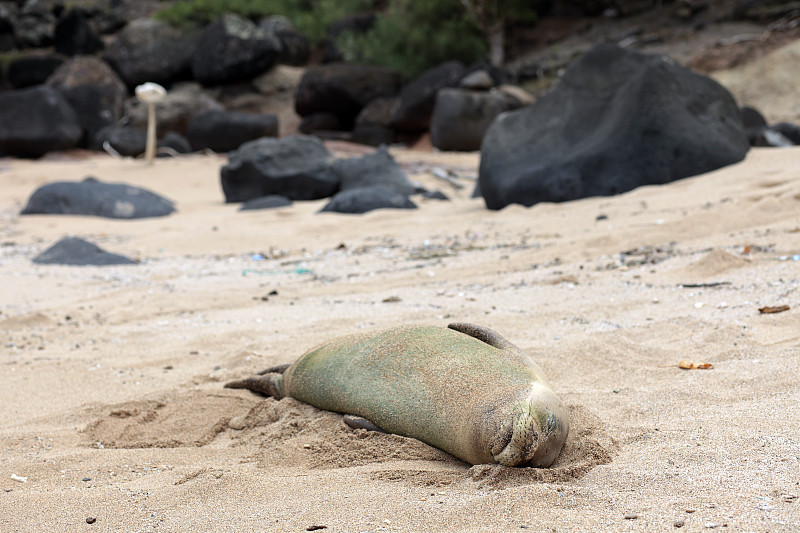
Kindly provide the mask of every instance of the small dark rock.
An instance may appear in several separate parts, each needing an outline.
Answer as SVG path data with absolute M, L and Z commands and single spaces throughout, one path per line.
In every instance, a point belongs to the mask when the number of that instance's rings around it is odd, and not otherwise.
M 316 132 L 337 131 L 342 129 L 342 124 L 336 114 L 329 112 L 318 112 L 307 115 L 303 118 L 299 126 L 299 132 L 306 134 L 312 134 Z
M 120 255 L 110 253 L 103 250 L 95 245 L 77 237 L 65 237 L 31 261 L 37 264 L 55 264 L 60 265 L 85 266 L 129 265 L 136 264 L 136 261 Z M 90 478 L 84 478 L 83 481 L 90 481 Z
M 336 115 L 343 129 L 347 130 L 351 129 L 359 112 L 374 98 L 395 96 L 401 84 L 401 75 L 393 70 L 381 67 L 353 64 L 332 64 L 307 68 L 295 93 L 295 110 L 302 117 L 321 112 L 328 112 Z
M 284 65 L 301 66 L 307 63 L 310 53 L 310 46 L 308 40 L 296 28 L 289 19 L 278 15 L 274 15 L 261 20 L 259 23 L 259 28 L 276 36 L 280 43 L 280 50 L 277 56 L 277 62 Z
M 484 136 L 492 121 L 501 113 L 512 109 L 515 102 L 500 92 L 480 92 L 457 88 L 446 88 L 440 90 L 437 94 L 435 106 L 431 123 L 431 139 L 433 146 L 440 150 L 447 151 L 475 151 L 479 150 Z
M 457 86 L 465 72 L 465 68 L 460 62 L 452 61 L 435 67 L 427 71 L 403 87 L 392 112 L 391 125 L 395 130 L 405 132 L 417 132 L 429 129 L 437 92 L 443 88 Z
M 396 209 L 416 209 L 417 207 L 407 196 L 394 189 L 381 185 L 350 189 L 337 193 L 319 212 L 334 212 L 350 214 L 362 214 L 377 209 L 391 208 Z
M 192 147 L 187 139 L 178 133 L 173 131 L 168 131 L 157 143 L 157 148 L 164 148 L 175 151 L 180 154 L 188 153 L 192 152 Z M 159 151 L 157 155 L 160 156 L 170 155 L 167 150 Z
M 93 149 L 105 149 L 105 142 L 114 150 L 121 155 L 127 157 L 135 157 L 143 154 L 146 148 L 146 131 L 140 128 L 128 126 L 107 126 L 98 131 L 90 145 Z
M 272 209 L 275 208 L 290 206 L 292 205 L 292 201 L 288 198 L 278 195 L 270 195 L 244 202 L 239 209 L 239 211 L 252 210 Z
M 96 522 L 96 518 L 94 517 L 90 517 L 86 518 L 86 523 L 89 524 L 93 524 Z
M 740 109 L 740 114 L 742 119 L 743 125 L 746 129 L 753 128 L 762 128 L 767 126 L 768 124 L 763 115 L 756 108 L 746 106 L 741 108 Z
M 450 201 L 449 197 L 439 190 L 431 191 L 427 189 L 423 188 L 418 188 L 415 190 L 415 194 L 418 194 L 427 199 L 446 201 Z
M 395 190 L 406 196 L 414 194 L 414 186 L 408 179 L 404 171 L 395 161 L 385 146 L 381 146 L 375 152 L 359 157 L 347 159 L 338 159 L 332 165 L 332 169 L 339 178 L 341 191 L 378 185 L 384 186 Z
M 195 151 L 210 149 L 216 152 L 228 152 L 236 149 L 246 142 L 263 137 L 276 137 L 278 133 L 278 119 L 276 115 L 270 114 L 257 114 L 234 111 L 212 111 L 195 116 L 191 121 L 187 133 L 188 140 Z
M 24 56 L 9 62 L 7 69 L 6 78 L 13 89 L 20 89 L 36 85 L 43 84 L 64 61 L 63 57 L 56 55 L 47 55 L 38 54 L 34 55 Z
M 771 126 L 771 130 L 772 129 L 780 133 L 785 137 L 791 141 L 795 145 L 800 145 L 800 126 L 792 123 L 785 122 L 781 122 Z
M 104 183 L 92 178 L 88 178 L 81 182 L 56 182 L 45 185 L 37 189 L 31 196 L 20 215 L 44 214 L 83 215 L 122 219 L 133 219 L 165 216 L 176 211 L 172 202 L 146 189 L 118 183 Z

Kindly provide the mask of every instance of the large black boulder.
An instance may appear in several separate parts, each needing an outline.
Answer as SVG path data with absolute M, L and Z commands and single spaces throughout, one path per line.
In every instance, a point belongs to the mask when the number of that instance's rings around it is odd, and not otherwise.
M 229 163 L 221 168 L 221 184 L 227 203 L 242 202 L 270 195 L 281 195 L 293 200 L 313 200 L 330 196 L 338 190 L 340 180 L 331 168 L 333 157 L 317 137 L 299 135 L 278 139 L 266 137 L 245 143 L 237 150 L 229 154 Z
M 236 149 L 241 145 L 246 142 L 267 136 L 275 138 L 278 134 L 278 120 L 275 114 L 257 114 L 223 110 L 221 111 L 211 111 L 194 117 L 188 126 L 187 137 L 194 151 L 210 149 L 216 152 L 228 152 Z
M 191 77 L 191 61 L 197 41 L 197 33 L 188 31 L 184 32 L 156 19 L 143 18 L 132 21 L 122 29 L 104 51 L 103 58 L 117 71 L 124 82 L 131 88 L 146 82 L 153 82 L 165 85 Z
M 391 125 L 396 131 L 407 132 L 416 132 L 427 130 L 430 124 L 437 93 L 441 88 L 457 86 L 466 71 L 465 67 L 459 62 L 451 61 L 432 68 L 425 72 L 402 88 L 392 112 Z
M 530 107 L 500 115 L 492 124 L 483 140 L 479 177 L 480 189 L 489 208 L 500 209 L 513 202 L 527 206 L 544 201 L 557 202 L 592 196 L 617 194 L 646 184 L 661 184 L 707 172 L 743 160 L 749 147 L 736 102 L 727 90 L 711 79 L 680 66 L 665 56 L 638 53 L 602 43 L 594 47 L 570 66 L 555 88 Z
M 78 266 L 134 265 L 138 262 L 124 256 L 108 252 L 85 240 L 75 237 L 64 237 L 32 260 L 33 263 Z
M 134 219 L 167 216 L 176 210 L 172 202 L 146 189 L 119 183 L 104 183 L 90 177 L 81 182 L 54 182 L 38 188 L 31 196 L 20 215 L 37 214 L 58 214 L 96 216 L 119 219 Z
M 406 196 L 414 194 L 416 188 L 408 179 L 403 169 L 399 166 L 384 145 L 372 153 L 360 157 L 336 160 L 332 166 L 333 171 L 339 176 L 340 191 L 380 185 L 397 191 Z
M 295 96 L 295 111 L 303 117 L 316 113 L 326 112 L 336 115 L 342 128 L 348 130 L 352 128 L 359 113 L 374 98 L 394 96 L 401 86 L 401 75 L 393 70 L 381 67 L 352 64 L 331 64 L 308 68 L 302 77 Z
M 0 156 L 28 157 L 33 158 L 40 157 L 50 151 L 74 148 L 82 138 L 83 132 L 76 114 L 63 95 L 52 87 L 41 85 L 25 89 L 0 93 Z
M 337 193 L 319 212 L 333 212 L 351 214 L 362 214 L 377 209 L 414 209 L 418 208 L 407 196 L 395 189 L 382 185 L 375 185 L 345 190 Z
M 203 30 L 192 58 L 192 72 L 195 79 L 204 85 L 213 85 L 251 79 L 273 66 L 281 49 L 280 40 L 274 34 L 246 19 L 231 13 L 223 15 Z

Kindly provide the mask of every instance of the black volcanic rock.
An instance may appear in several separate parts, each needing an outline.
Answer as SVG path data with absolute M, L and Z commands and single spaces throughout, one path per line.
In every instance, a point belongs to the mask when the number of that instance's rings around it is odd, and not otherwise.
M 349 214 L 361 214 L 378 209 L 416 209 L 417 207 L 406 195 L 392 188 L 382 185 L 375 185 L 345 190 L 337 193 L 319 212 L 333 212 Z
M 750 148 L 736 102 L 727 90 L 710 78 L 690 71 L 664 56 L 642 54 L 606 44 L 596 46 L 572 64 L 553 90 L 527 108 L 502 114 L 491 125 L 482 143 L 479 179 L 480 190 L 489 208 L 500 209 L 513 202 L 527 206 L 540 202 L 558 202 L 593 196 L 618 194 L 647 184 L 661 184 L 711 171 L 742 160 Z
M 75 237 L 64 237 L 31 261 L 34 263 L 53 265 L 90 266 L 133 265 L 138 263 L 131 259 L 121 255 L 110 253 L 85 240 Z
M 333 157 L 317 137 L 298 135 L 279 139 L 266 137 L 243 144 L 239 149 L 229 154 L 229 162 L 221 170 L 221 184 L 227 202 L 242 202 L 270 195 L 281 195 L 293 200 L 313 200 L 330 196 L 338 190 L 339 178 L 331 169 Z
M 56 182 L 45 185 L 37 189 L 31 196 L 20 215 L 42 214 L 81 215 L 120 219 L 134 219 L 165 216 L 176 211 L 172 202 L 146 189 L 119 183 L 104 183 L 90 177 L 81 182 Z
M 84 134 L 77 115 L 65 98 L 57 89 L 44 85 L 39 85 L 33 87 L 0 93 L 0 156 L 7 156 L 37 158 L 51 151 L 68 149 L 76 146 Z

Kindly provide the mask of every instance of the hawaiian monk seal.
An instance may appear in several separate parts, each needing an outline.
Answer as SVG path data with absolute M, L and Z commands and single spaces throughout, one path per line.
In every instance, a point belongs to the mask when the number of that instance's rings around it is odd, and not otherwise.
M 322 409 L 350 415 L 348 424 L 415 438 L 473 464 L 499 463 L 508 466 L 547 467 L 555 461 L 568 435 L 569 425 L 566 409 L 551 389 L 540 367 L 524 352 L 490 329 L 473 324 L 453 323 L 446 328 L 426 325 L 413 325 L 337 338 L 306 353 L 292 364 L 269 369 L 256 376 L 226 384 L 226 388 L 244 388 L 279 399 L 288 396 Z

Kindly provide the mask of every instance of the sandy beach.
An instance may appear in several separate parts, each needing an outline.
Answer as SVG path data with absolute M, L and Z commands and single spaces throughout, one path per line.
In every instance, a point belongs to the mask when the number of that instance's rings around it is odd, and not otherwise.
M 616 196 L 490 211 L 470 195 L 480 156 L 392 150 L 411 178 L 448 195 L 451 201 L 419 200 L 415 211 L 382 210 L 363 215 L 317 214 L 324 200 L 273 210 L 242 212 L 224 201 L 218 176 L 225 156 L 195 155 L 157 161 L 156 166 L 99 155 L 0 161 L 0 406 L 0 532 L 203 531 L 347 532 L 410 531 L 798 531 L 800 521 L 800 149 L 752 149 L 745 161 L 712 173 Z M 295 358 L 321 342 L 340 335 L 412 322 L 444 325 L 457 320 L 488 325 L 535 357 L 568 407 L 572 426 L 566 447 L 552 469 L 471 466 L 413 439 L 349 429 L 338 416 L 288 399 L 278 401 L 223 388 L 225 382 Z M 31 192 L 44 183 L 90 177 L 142 186 L 176 201 L 177 213 L 163 218 L 123 221 L 71 216 L 18 216 Z M 134 266 L 106 267 L 39 266 L 30 261 L 63 236 L 78 236 L 140 262 Z M 427 172 L 436 166 L 456 171 L 460 190 Z M 710 363 L 709 369 L 680 369 L 679 362 Z M 789 306 L 783 313 L 760 313 L 759 308 Z M 349 156 L 345 145 L 332 146 L 340 156 Z

